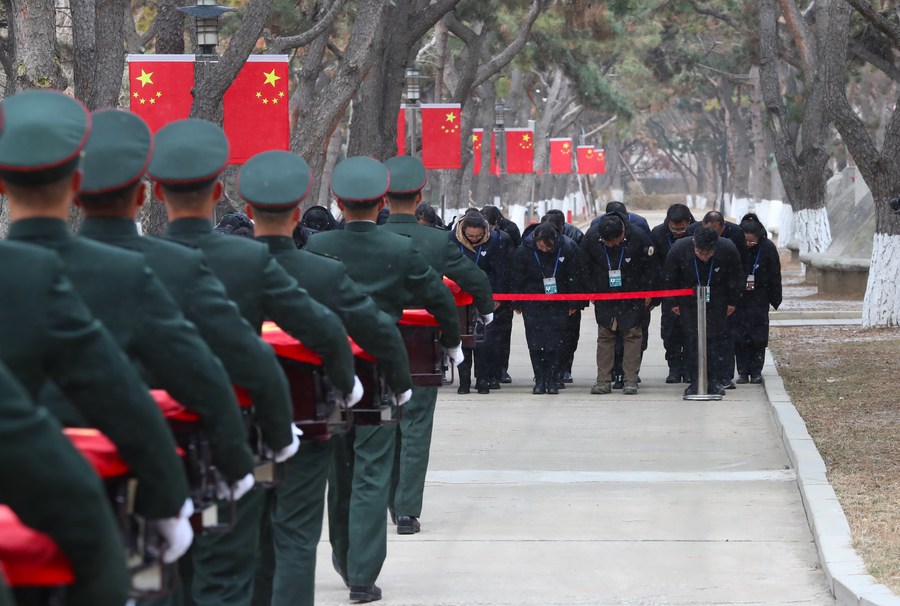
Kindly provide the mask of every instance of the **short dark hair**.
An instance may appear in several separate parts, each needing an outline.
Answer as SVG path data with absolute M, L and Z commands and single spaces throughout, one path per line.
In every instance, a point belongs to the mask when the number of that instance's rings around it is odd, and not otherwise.
M 95 193 L 79 193 L 78 198 L 79 204 L 88 211 L 123 211 L 131 204 L 134 193 L 140 182 L 140 180 L 126 187 L 109 192 Z
M 403 203 L 404 202 L 413 202 L 420 192 L 419 190 L 412 192 L 390 192 L 387 194 L 389 199 L 392 200 Z
M 719 235 L 714 229 L 707 227 L 702 227 L 696 231 L 693 238 L 695 248 L 706 251 L 711 250 L 716 248 L 719 239 Z
M 598 222 L 597 227 L 600 238 L 605 241 L 613 240 L 623 234 L 625 227 L 624 223 L 621 218 L 617 213 L 611 213 L 603 216 Z
M 463 230 L 467 227 L 478 228 L 483 228 L 487 232 L 490 228 L 489 224 L 480 211 L 474 210 L 468 210 L 460 220 Z
M 335 229 L 337 222 L 329 210 L 322 206 L 316 205 L 306 210 L 303 214 L 300 223 L 301 226 L 317 231 L 327 231 Z
M 417 218 L 423 218 L 432 226 L 436 224 L 437 215 L 435 209 L 427 203 L 422 202 L 418 205 L 415 211 L 415 215 Z
M 562 231 L 565 225 L 565 217 L 561 210 L 551 209 L 541 218 L 541 223 L 549 223 L 555 226 L 557 230 Z
M 481 213 L 489 223 L 491 225 L 497 225 L 503 217 L 502 213 L 499 208 L 491 205 L 486 205 L 481 209 Z
M 708 211 L 704 216 L 702 220 L 702 224 L 705 225 L 713 224 L 720 225 L 724 225 L 724 217 L 720 212 L 716 211 Z
M 693 222 L 694 218 L 689 208 L 683 204 L 677 203 L 670 206 L 667 211 L 666 220 L 672 222 L 681 222 L 686 221 Z
M 254 238 L 254 226 L 246 214 L 239 212 L 230 212 L 223 216 L 213 230 L 224 235 L 228 235 L 241 236 L 250 238 Z
M 606 206 L 605 211 L 606 213 L 617 212 L 627 216 L 628 212 L 626 206 L 623 202 L 619 201 L 610 201 Z
M 537 225 L 532 232 L 533 238 L 535 243 L 540 242 L 546 242 L 555 244 L 559 237 L 559 232 L 555 226 L 552 223 L 546 222 Z

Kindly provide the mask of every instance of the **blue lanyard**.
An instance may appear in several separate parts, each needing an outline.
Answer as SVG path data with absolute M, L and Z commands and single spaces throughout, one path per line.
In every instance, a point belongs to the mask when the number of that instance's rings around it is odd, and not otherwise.
M 474 261 L 477 267 L 481 256 L 481 252 L 485 244 L 482 244 L 475 253 Z M 464 246 L 460 244 L 459 247 L 461 253 L 465 255 L 465 250 L 466 250 Z
M 608 253 L 609 247 L 604 246 L 608 268 L 611 272 L 612 270 L 610 259 Z M 618 265 L 617 270 L 621 270 L 622 263 L 624 258 L 624 246 L 622 246 L 620 257 Z
M 710 260 L 709 273 L 706 286 L 709 287 L 711 283 L 711 279 L 713 271 L 714 261 L 713 257 Z M 697 285 L 701 286 L 700 280 L 699 267 L 697 263 L 697 259 L 695 255 L 694 258 L 695 269 L 697 280 Z
M 755 271 L 759 266 L 759 260 L 761 252 L 761 248 L 758 250 L 754 264 L 751 269 L 750 275 L 755 275 Z M 756 245 L 759 246 L 759 244 Z
M 550 276 L 551 278 L 555 277 L 560 259 L 560 254 L 561 250 L 558 250 L 557 253 L 556 260 L 553 272 L 554 273 Z M 540 259 L 537 253 L 537 251 L 533 251 L 536 260 L 543 279 L 543 271 Z

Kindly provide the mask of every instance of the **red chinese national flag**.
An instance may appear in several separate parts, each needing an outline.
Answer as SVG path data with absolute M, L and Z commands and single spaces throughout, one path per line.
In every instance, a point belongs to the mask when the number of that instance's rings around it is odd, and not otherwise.
M 406 155 L 406 105 L 401 104 L 398 112 L 397 125 L 397 136 L 396 141 L 397 151 L 397 155 Z
M 606 166 L 605 149 L 595 149 L 594 155 L 598 174 L 606 174 Z
M 288 55 L 251 55 L 224 96 L 224 129 L 229 141 L 229 164 L 241 164 L 254 155 L 264 151 L 289 149 L 290 129 L 289 116 Z
M 591 146 L 577 146 L 577 158 L 578 174 L 598 174 L 595 149 Z
M 551 174 L 568 174 L 572 172 L 572 155 L 573 147 L 571 138 L 554 138 L 550 140 L 550 170 Z
M 460 104 L 422 104 L 421 109 L 422 137 L 422 160 L 426 169 L 456 169 L 461 168 L 461 158 L 462 142 L 460 128 L 461 108 Z
M 477 128 L 473 130 L 472 140 L 473 152 L 473 174 L 477 175 L 481 173 L 482 149 L 483 129 Z
M 506 172 L 509 174 L 534 174 L 533 162 L 534 154 L 534 134 L 531 129 L 523 128 L 509 128 L 505 130 L 506 142 Z
M 129 107 L 132 112 L 145 120 L 150 129 L 154 133 L 168 123 L 189 117 L 193 99 L 191 92 L 194 84 L 194 55 L 127 55 L 129 75 Z

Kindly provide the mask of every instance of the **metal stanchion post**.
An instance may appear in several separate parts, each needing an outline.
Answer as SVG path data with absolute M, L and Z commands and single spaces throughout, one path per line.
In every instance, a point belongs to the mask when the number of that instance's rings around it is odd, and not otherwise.
M 723 396 L 716 394 L 707 394 L 708 381 L 707 370 L 707 324 L 706 313 L 708 286 L 698 286 L 696 290 L 697 322 L 697 375 L 696 379 L 698 394 L 682 396 L 684 400 L 697 400 L 706 401 L 721 400 Z

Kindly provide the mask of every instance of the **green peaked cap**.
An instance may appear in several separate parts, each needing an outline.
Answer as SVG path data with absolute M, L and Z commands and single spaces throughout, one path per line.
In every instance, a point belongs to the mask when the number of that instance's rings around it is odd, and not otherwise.
M 75 99 L 57 91 L 45 90 L 29 90 L 4 99 L 2 103 L 4 118 L 3 135 L 0 139 L 0 171 L 7 180 L 25 185 L 35 185 L 51 182 L 69 174 L 77 168 L 80 156 L 91 130 L 91 117 L 85 106 Z
M 267 210 L 286 210 L 296 207 L 309 193 L 311 182 L 311 171 L 306 161 L 297 155 L 286 151 L 268 151 L 257 154 L 251 158 L 241 167 L 238 178 L 238 192 L 242 199 L 255 208 Z
M 338 198 L 347 202 L 365 202 L 379 199 L 387 192 L 390 181 L 389 173 L 384 164 L 373 158 L 362 156 L 348 158 L 337 164 L 333 171 L 331 181 L 331 191 Z
M 136 183 L 146 172 L 153 150 L 153 139 L 149 128 L 142 118 L 129 112 L 113 109 L 96 111 L 92 114 L 93 128 L 84 150 L 83 175 L 80 193 L 95 194 L 119 190 Z
M 422 162 L 413 156 L 403 156 L 398 156 L 388 159 L 385 163 L 390 175 L 390 184 L 388 193 L 409 194 L 420 191 L 425 185 L 427 180 L 426 170 Z
M 226 167 L 229 147 L 227 138 L 221 127 L 209 121 L 194 118 L 190 118 L 169 123 L 157 132 L 154 139 L 154 152 L 148 171 L 152 178 L 166 185 L 189 185 L 207 182 L 218 176 Z

